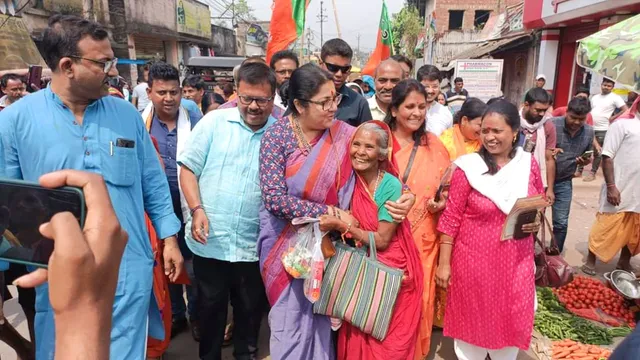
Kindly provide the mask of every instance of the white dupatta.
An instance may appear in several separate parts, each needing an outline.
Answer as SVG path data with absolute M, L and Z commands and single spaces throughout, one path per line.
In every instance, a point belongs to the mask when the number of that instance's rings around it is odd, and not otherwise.
M 456 166 L 463 170 L 472 188 L 473 188 L 488 198 L 505 214 L 509 214 L 518 199 L 527 197 L 531 170 L 532 155 L 526 152 L 518 146 L 515 156 L 502 168 L 497 173 L 493 175 L 488 174 L 488 167 L 478 153 L 474 153 L 461 156 L 454 162 Z

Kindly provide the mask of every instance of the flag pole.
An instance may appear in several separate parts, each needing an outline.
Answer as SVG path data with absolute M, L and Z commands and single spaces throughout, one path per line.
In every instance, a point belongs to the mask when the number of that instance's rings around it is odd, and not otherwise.
M 299 38 L 300 42 L 300 47 L 299 58 L 302 62 L 304 58 L 304 45 L 305 33 L 305 29 L 303 26 L 301 38 Z

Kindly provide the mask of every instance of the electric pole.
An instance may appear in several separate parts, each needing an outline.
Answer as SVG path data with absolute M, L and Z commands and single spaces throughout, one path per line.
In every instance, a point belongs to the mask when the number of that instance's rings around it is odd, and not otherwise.
M 326 22 L 328 17 L 325 14 L 324 1 L 321 1 L 320 12 L 318 16 L 319 21 L 320 25 L 320 37 L 321 35 L 320 42 L 320 46 L 323 46 L 324 42 L 323 41 L 323 23 Z
M 308 28 L 307 31 L 307 48 L 308 62 L 312 61 L 311 60 L 311 39 L 312 41 L 313 34 L 310 28 Z

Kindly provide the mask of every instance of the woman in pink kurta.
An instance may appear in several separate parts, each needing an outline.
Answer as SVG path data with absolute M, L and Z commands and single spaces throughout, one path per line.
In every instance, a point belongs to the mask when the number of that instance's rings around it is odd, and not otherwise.
M 517 240 L 500 241 L 501 234 L 506 215 L 518 198 L 544 193 L 538 164 L 529 154 L 514 146 L 517 142 L 517 109 L 511 104 L 498 104 L 489 108 L 483 119 L 483 148 L 480 152 L 463 156 L 455 162 L 458 167 L 453 174 L 446 208 L 439 221 L 438 230 L 442 233 L 441 252 L 449 245 L 447 259 L 440 258 L 440 267 L 447 267 L 438 273 L 438 280 L 449 286 L 444 323 L 444 335 L 455 339 L 456 353 L 461 360 L 485 359 L 488 353 L 492 359 L 515 359 L 519 349 L 528 349 L 533 328 L 535 295 L 534 262 L 534 242 L 532 236 Z M 539 228 L 539 224 L 526 224 L 528 232 L 534 232 Z

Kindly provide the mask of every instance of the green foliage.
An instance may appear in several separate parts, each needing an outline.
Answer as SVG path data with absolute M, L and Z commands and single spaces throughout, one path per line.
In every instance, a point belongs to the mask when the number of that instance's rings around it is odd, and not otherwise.
M 237 19 L 238 18 L 245 21 L 252 21 L 256 20 L 255 16 L 253 14 L 254 9 L 247 3 L 247 0 L 236 0 L 235 3 L 234 8 Z
M 393 15 L 391 20 L 392 26 L 394 52 L 398 54 L 402 54 L 414 59 L 416 58 L 415 50 L 419 36 L 424 27 L 424 24 L 416 7 L 405 4 L 405 6 L 400 12 Z

